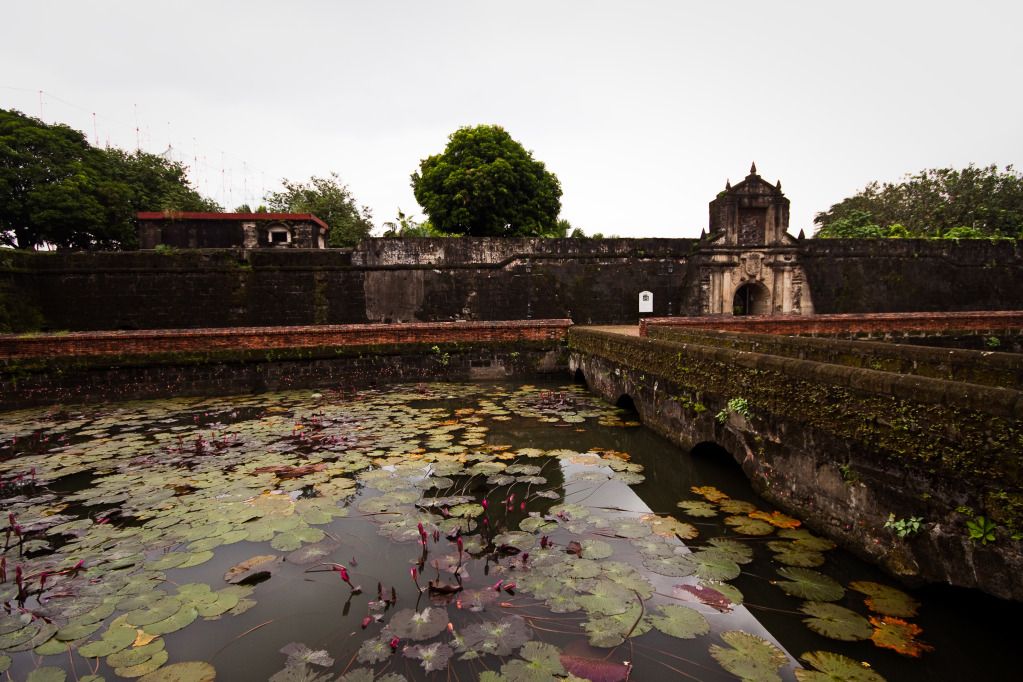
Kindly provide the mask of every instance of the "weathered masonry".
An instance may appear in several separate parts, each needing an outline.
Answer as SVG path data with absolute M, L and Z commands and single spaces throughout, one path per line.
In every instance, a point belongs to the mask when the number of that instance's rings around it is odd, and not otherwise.
M 1023 357 L 1007 353 L 941 349 L 823 338 L 813 318 L 802 318 L 814 338 L 756 335 L 701 328 L 696 320 L 684 326 L 647 321 L 645 338 L 579 328 L 569 330 L 570 368 L 583 376 L 591 389 L 613 403 L 628 395 L 646 425 L 688 450 L 706 443 L 719 444 L 733 455 L 760 494 L 851 549 L 907 579 L 975 587 L 1005 598 L 1023 599 L 1023 547 L 1017 538 L 1023 529 Z M 1021 336 L 1023 315 L 1014 312 L 982 322 L 978 316 L 932 316 L 930 322 L 917 320 L 917 334 L 935 336 L 961 328 L 1000 330 L 1005 338 Z M 998 541 L 984 545 L 971 540 L 965 523 L 980 515 L 999 524 Z M 923 517 L 924 531 L 902 539 L 884 526 L 891 513 L 898 519 Z M 861 315 L 858 324 L 876 334 L 900 328 L 898 319 Z M 850 315 L 843 322 L 847 332 L 858 327 Z M 718 320 L 702 320 L 706 328 Z
M 0 250 L 0 332 L 153 329 L 569 318 L 580 324 L 633 324 L 645 316 L 754 315 L 791 316 L 844 313 L 1023 309 L 1023 246 L 1013 240 L 812 240 L 789 235 L 789 202 L 779 184 L 766 182 L 753 168 L 743 182 L 725 188 L 710 204 L 710 232 L 697 239 L 544 239 L 452 238 L 366 239 L 354 249 L 299 248 L 318 246 L 323 226 L 274 223 L 281 216 L 221 214 L 204 227 L 180 217 L 143 227 L 143 244 L 150 245 L 173 238 L 182 247 L 238 247 L 104 253 L 28 253 Z
M 479 322 L 299 327 L 282 327 L 77 333 L 20 337 L 0 334 L 0 410 L 56 403 L 244 393 L 311 387 L 355 392 L 380 383 L 410 381 L 528 378 L 551 373 L 563 373 L 566 363 L 564 341 L 570 320 L 534 320 L 515 322 Z

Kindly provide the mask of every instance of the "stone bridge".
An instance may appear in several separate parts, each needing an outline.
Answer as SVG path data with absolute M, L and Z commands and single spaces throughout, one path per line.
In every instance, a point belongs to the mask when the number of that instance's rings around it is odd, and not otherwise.
M 1023 599 L 1023 444 L 1023 356 L 1013 353 L 940 348 L 838 338 L 897 338 L 927 345 L 972 338 L 993 347 L 1018 349 L 1023 329 L 1023 312 L 978 314 L 852 315 L 787 318 L 696 318 L 644 321 L 639 336 L 583 327 L 569 329 L 570 369 L 606 400 L 635 407 L 644 423 L 697 457 L 711 444 L 729 451 L 762 496 L 859 554 L 909 581 L 940 582 L 979 588 L 1004 598 Z M 971 541 L 966 523 L 981 515 L 998 524 L 994 543 Z M 901 539 L 884 525 L 892 513 L 896 519 L 923 517 L 923 531 Z M 723 321 L 731 331 L 719 331 Z

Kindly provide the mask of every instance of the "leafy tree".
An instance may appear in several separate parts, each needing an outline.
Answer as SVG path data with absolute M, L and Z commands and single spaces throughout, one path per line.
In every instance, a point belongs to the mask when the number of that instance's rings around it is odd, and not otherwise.
M 30 250 L 45 244 L 68 248 L 93 248 L 114 249 L 134 246 L 136 241 L 135 212 L 142 210 L 220 210 L 216 204 L 202 197 L 189 185 L 183 166 L 144 152 L 127 153 L 114 149 L 101 149 L 91 146 L 82 133 L 64 125 L 50 125 L 15 111 L 0 110 L 0 244 Z
M 314 176 L 306 184 L 283 180 L 284 191 L 269 193 L 263 198 L 271 212 L 312 213 L 329 224 L 328 245 L 332 247 L 351 247 L 370 234 L 373 227 L 370 209 L 365 206 L 359 208 L 348 186 L 342 182 L 337 173 L 331 173 L 330 177 L 322 178 Z
M 478 236 L 545 236 L 556 232 L 562 191 L 557 177 L 499 126 L 462 127 L 451 135 L 443 153 L 431 156 L 421 162 L 419 171 L 412 173 L 411 184 L 416 198 L 437 229 L 452 234 Z
M 406 215 L 399 207 L 396 222 L 389 221 L 382 224 L 385 229 L 382 237 L 389 238 L 416 237 L 449 237 L 451 235 L 438 231 L 429 220 L 423 221 L 416 221 L 412 216 Z
M 900 183 L 871 183 L 858 193 L 817 214 L 814 222 L 821 226 L 815 237 L 830 237 L 855 236 L 849 232 L 872 225 L 881 229 L 885 236 L 940 237 L 955 229 L 959 235 L 1023 238 L 1023 176 L 1010 165 L 1002 171 L 995 165 L 979 167 L 972 164 L 964 169 L 929 169 L 907 177 Z M 972 233 L 957 229 L 968 227 Z

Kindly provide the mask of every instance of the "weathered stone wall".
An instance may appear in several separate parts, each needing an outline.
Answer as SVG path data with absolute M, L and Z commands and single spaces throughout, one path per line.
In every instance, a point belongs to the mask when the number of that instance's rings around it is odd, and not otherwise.
M 565 369 L 564 340 L 569 321 L 538 321 L 515 323 L 473 323 L 337 327 L 86 333 L 32 337 L 0 336 L 0 409 L 12 409 L 31 405 L 192 395 L 216 395 L 311 387 L 356 390 L 386 382 L 409 381 L 526 378 Z
M 1016 240 L 916 240 L 912 239 L 854 240 L 821 239 L 800 241 L 800 260 L 805 270 L 817 313 L 898 312 L 921 311 L 994 310 L 1023 309 L 1023 246 Z
M 239 250 L 101 253 L 0 253 L 0 330 L 84 330 L 328 324 L 469 319 L 498 320 L 569 316 L 578 323 L 636 323 L 639 292 L 652 291 L 655 316 L 696 315 L 701 311 L 707 257 L 687 239 L 538 240 L 534 239 L 448 239 L 371 239 L 354 250 Z M 816 312 L 1023 309 L 1023 259 L 1016 242 L 888 240 L 882 242 L 802 240 L 797 247 Z
M 614 403 L 624 393 L 631 397 L 645 423 L 685 449 L 706 441 L 720 444 L 732 453 L 760 494 L 860 554 L 909 579 L 977 587 L 1003 597 L 1023 600 L 1023 547 L 1008 535 L 1023 531 L 1023 398 L 1019 391 L 698 345 L 631 337 L 576 328 L 569 331 L 572 370 L 581 369 L 590 388 Z M 999 523 L 998 542 L 983 546 L 970 541 L 965 524 L 972 517 L 956 510 L 967 507 Z M 902 541 L 883 526 L 891 512 L 898 518 L 923 517 L 926 530 Z M 726 409 L 733 397 L 747 400 L 749 417 Z M 724 409 L 724 422 L 715 418 Z

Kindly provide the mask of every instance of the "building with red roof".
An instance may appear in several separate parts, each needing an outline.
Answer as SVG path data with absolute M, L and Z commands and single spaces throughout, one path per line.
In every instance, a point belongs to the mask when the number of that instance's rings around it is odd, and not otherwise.
M 313 214 L 283 213 L 233 213 L 160 211 L 137 213 L 139 249 L 153 249 L 160 245 L 182 248 L 292 248 L 325 249 L 329 226 Z

